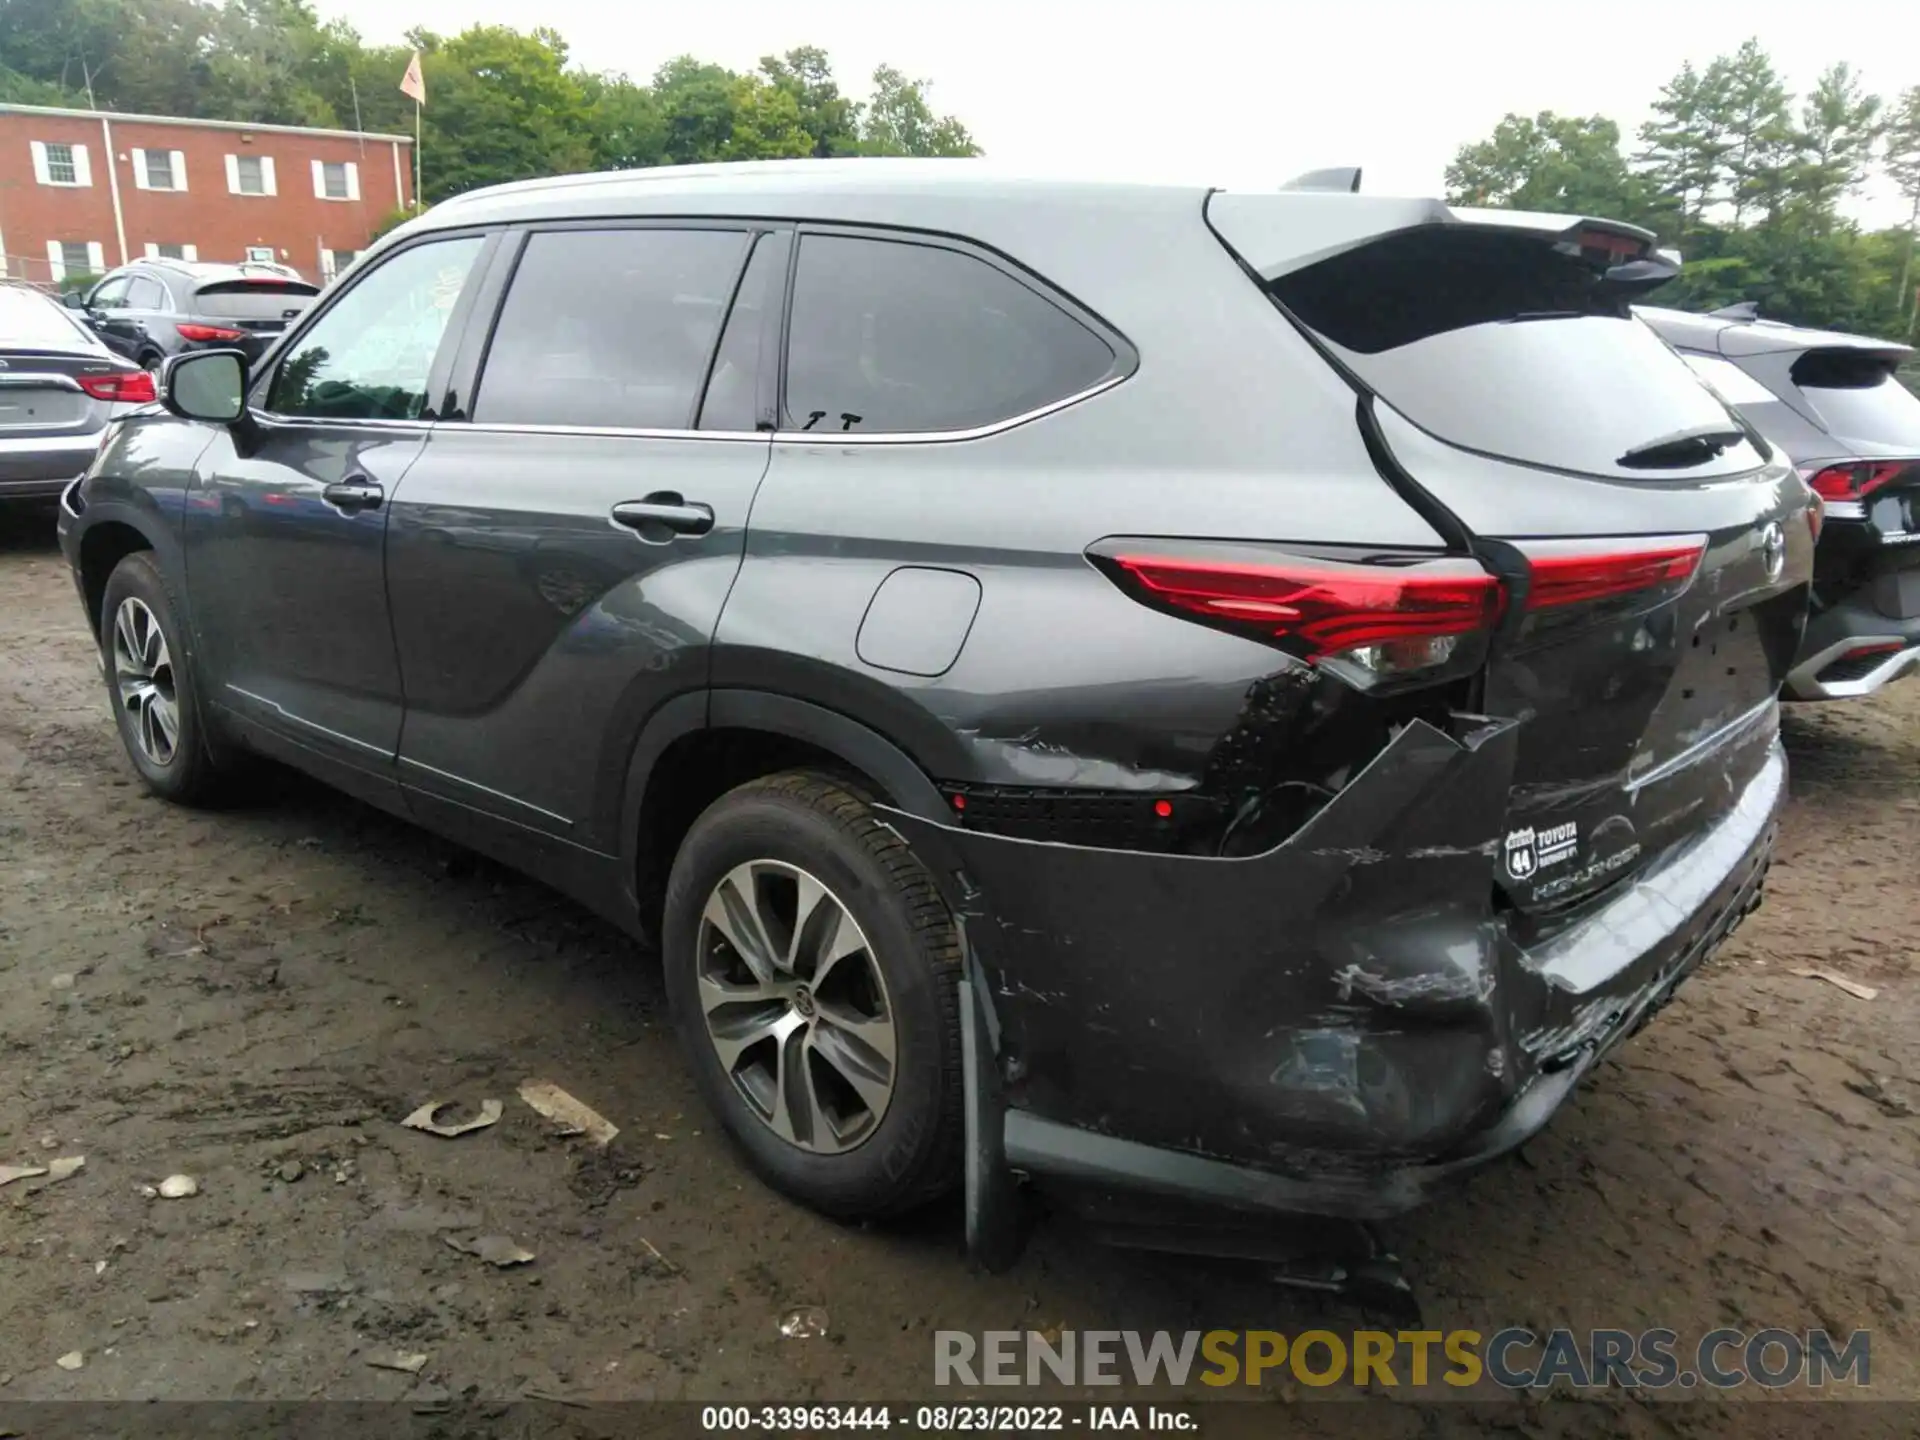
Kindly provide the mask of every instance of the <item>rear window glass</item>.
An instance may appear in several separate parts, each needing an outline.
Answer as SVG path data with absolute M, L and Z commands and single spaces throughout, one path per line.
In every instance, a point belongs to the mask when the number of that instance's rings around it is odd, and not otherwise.
M 1598 267 L 1532 234 L 1422 225 L 1342 253 L 1271 281 L 1272 293 L 1373 390 L 1416 424 L 1448 442 L 1494 456 L 1558 469 L 1635 478 L 1732 473 L 1755 466 L 1761 457 L 1742 439 L 1684 465 L 1621 465 L 1621 458 L 1678 435 L 1725 433 L 1738 427 L 1726 406 L 1650 328 L 1630 315 L 1624 295 L 1603 284 Z
M 1797 362 L 1792 373 L 1813 408 L 1830 431 L 1837 436 L 1878 445 L 1903 447 L 1920 454 L 1920 400 L 1896 378 L 1886 360 L 1809 355 Z
M 0 346 L 81 348 L 94 349 L 98 343 L 57 304 L 37 292 L 10 286 L 0 286 Z
M 196 310 L 203 315 L 234 319 L 261 320 L 290 318 L 289 311 L 298 314 L 308 307 L 318 291 L 305 283 L 244 281 L 219 283 L 201 287 L 196 293 Z

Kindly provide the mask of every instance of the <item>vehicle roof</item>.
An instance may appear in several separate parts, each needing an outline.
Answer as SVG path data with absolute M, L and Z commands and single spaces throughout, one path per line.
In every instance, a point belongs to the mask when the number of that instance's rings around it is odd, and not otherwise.
M 1635 307 L 1635 313 L 1671 343 L 1736 359 L 1744 356 L 1819 349 L 1851 349 L 1893 356 L 1911 355 L 1913 348 L 1899 342 L 1843 332 L 1804 327 L 1777 320 L 1697 313 L 1652 306 Z
M 188 261 L 162 257 L 140 257 L 108 272 L 103 280 L 125 273 L 138 272 L 166 271 L 198 285 L 270 275 L 304 284 L 310 284 L 288 267 L 260 262 L 233 263 Z
M 1211 216 L 1233 212 L 1258 253 L 1247 257 L 1264 276 L 1393 230 L 1428 224 L 1482 225 L 1558 235 L 1580 225 L 1595 225 L 1652 242 L 1651 233 L 1600 218 L 1451 207 L 1438 199 L 1294 189 L 1278 184 L 1247 188 L 1062 177 L 980 159 L 854 157 L 662 167 L 532 179 L 481 189 L 451 198 L 391 233 L 379 249 L 415 234 L 463 226 L 573 219 L 662 216 L 814 221 L 893 226 L 965 235 L 1036 263 L 1039 249 L 1058 251 L 1061 233 L 1071 230 L 1098 242 L 1122 227 L 1140 244 L 1157 224 L 1190 226 L 1207 205 Z

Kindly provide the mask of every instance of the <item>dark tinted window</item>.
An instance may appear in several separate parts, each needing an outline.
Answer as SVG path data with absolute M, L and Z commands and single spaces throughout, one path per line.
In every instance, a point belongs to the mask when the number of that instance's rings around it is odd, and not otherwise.
M 1733 431 L 1737 425 L 1727 408 L 1650 327 L 1633 318 L 1594 262 L 1562 252 L 1537 235 L 1464 226 L 1423 226 L 1360 246 L 1272 281 L 1274 294 L 1380 396 L 1409 419 L 1443 440 L 1499 457 L 1562 469 L 1626 477 L 1727 473 L 1752 467 L 1761 459 L 1751 445 L 1739 440 L 1719 449 L 1670 449 L 1660 464 L 1619 465 L 1620 458 L 1677 435 Z
M 417 419 L 426 409 L 428 378 L 455 306 L 484 243 L 475 236 L 423 244 L 395 253 L 355 283 L 299 340 L 276 371 L 267 406 L 276 413 L 338 419 Z
M 1087 389 L 1110 373 L 1116 357 L 1104 341 L 1060 307 L 993 266 L 960 251 L 913 243 L 814 235 L 802 238 L 790 318 L 785 408 L 790 426 L 821 431 L 910 432 L 963 430 L 1011 418 Z
M 539 233 L 530 237 L 517 268 L 488 352 L 473 411 L 474 422 L 633 428 L 688 429 L 749 237 L 739 231 L 623 229 Z
M 204 285 L 197 290 L 194 303 L 198 313 L 212 317 L 236 319 L 287 319 L 287 312 L 303 313 L 319 291 L 303 282 L 253 281 L 232 281 Z
M 737 292 L 713 366 L 699 420 L 702 430 L 749 431 L 756 429 L 761 334 L 767 305 L 775 292 L 789 241 L 782 235 L 769 235 L 759 238 Z
M 1836 436 L 1880 446 L 1898 446 L 1920 455 L 1920 400 L 1894 376 L 1894 360 L 1881 356 L 1827 350 L 1810 352 L 1795 363 L 1791 374 L 1829 430 Z

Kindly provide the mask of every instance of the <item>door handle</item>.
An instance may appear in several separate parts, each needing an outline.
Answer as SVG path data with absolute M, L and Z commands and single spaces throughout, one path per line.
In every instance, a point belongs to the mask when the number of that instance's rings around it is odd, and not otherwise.
M 348 513 L 377 508 L 384 499 L 384 489 L 366 477 L 357 475 L 340 482 L 330 483 L 323 488 L 322 495 L 326 503 Z
M 654 493 L 639 501 L 620 502 L 612 507 L 611 517 L 615 523 L 634 530 L 644 539 L 651 539 L 649 531 L 665 531 L 670 535 L 699 536 L 710 532 L 714 524 L 714 513 L 710 505 L 685 501 L 679 493 L 667 491 Z

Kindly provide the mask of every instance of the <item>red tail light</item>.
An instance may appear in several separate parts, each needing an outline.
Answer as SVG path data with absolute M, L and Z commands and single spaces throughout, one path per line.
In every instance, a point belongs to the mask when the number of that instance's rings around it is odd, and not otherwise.
M 201 342 L 230 342 L 244 339 L 247 333 L 243 330 L 190 322 L 183 322 L 176 325 L 177 332 L 187 340 Z
M 151 403 L 158 397 L 152 374 L 143 369 L 99 375 L 78 377 L 78 382 L 83 391 L 96 400 L 119 403 Z
M 1858 501 L 1895 480 L 1919 462 L 1909 459 L 1845 461 L 1801 471 L 1802 479 L 1825 501 Z
M 1619 541 L 1591 542 L 1553 542 L 1525 545 L 1532 573 L 1524 608 L 1529 611 L 1598 602 L 1684 585 L 1698 567 L 1706 546 L 1704 538 L 1692 536 L 1682 541 L 1642 547 Z
M 1500 582 L 1473 561 L 1455 558 L 1364 563 L 1254 551 L 1250 548 L 1182 544 L 1179 553 L 1146 549 L 1153 542 L 1123 541 L 1096 547 L 1089 555 L 1128 595 L 1154 608 L 1285 649 L 1308 661 L 1342 658 L 1380 677 L 1445 666 L 1455 659 L 1463 637 L 1490 632 L 1505 601 Z

